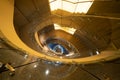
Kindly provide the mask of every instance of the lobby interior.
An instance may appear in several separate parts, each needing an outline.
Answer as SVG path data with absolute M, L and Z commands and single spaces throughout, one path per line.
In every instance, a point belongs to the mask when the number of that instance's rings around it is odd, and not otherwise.
M 120 68 L 119 70 L 120 64 L 120 9 L 120 0 L 0 0 L 0 13 L 1 11 L 0 18 L 0 63 L 6 64 L 9 63 L 11 67 L 15 69 L 14 74 L 8 66 L 6 70 L 4 70 L 0 73 L 0 80 L 120 80 Z M 0 67 L 1 70 L 1 64 Z

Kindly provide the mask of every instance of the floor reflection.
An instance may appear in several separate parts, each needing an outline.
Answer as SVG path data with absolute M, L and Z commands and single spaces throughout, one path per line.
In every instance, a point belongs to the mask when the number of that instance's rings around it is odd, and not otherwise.
M 60 63 L 62 62 L 53 62 L 45 60 L 42 60 L 36 57 L 32 56 L 29 55 L 19 51 L 15 49 L 2 46 L 1 45 L 0 52 L 0 62 L 5 63 L 11 63 L 11 67 L 12 65 L 15 69 L 15 75 L 11 75 L 11 71 L 5 71 L 1 73 L 0 74 L 0 80 L 119 80 L 120 72 L 120 68 L 119 70 L 120 64 L 120 59 L 114 61 L 108 62 L 100 63 L 85 65 L 71 65 L 65 64 L 67 65 Z M 114 75 L 115 74 L 117 75 Z
M 27 54 L 17 51 L 8 49 L 0 49 L 0 62 L 4 63 L 8 63 L 9 62 L 13 64 L 11 64 L 15 69 L 15 75 L 11 76 L 10 74 L 12 73 L 8 70 L 9 71 L 3 71 L 0 77 L 0 80 L 17 80 L 15 79 L 20 80 L 58 80 L 62 79 L 66 77 L 72 73 L 77 69 L 77 66 L 73 65 L 62 64 L 61 62 L 52 62 L 44 60 L 39 59 L 36 57 L 27 55 Z

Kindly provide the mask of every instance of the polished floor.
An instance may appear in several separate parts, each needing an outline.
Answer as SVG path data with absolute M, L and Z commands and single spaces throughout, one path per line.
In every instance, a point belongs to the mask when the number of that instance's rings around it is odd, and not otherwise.
M 5 42 L 1 41 L 0 46 L 0 62 L 7 63 L 11 63 L 11 64 L 15 69 L 15 75 L 11 76 L 10 73 L 12 72 L 8 71 L 5 71 L 0 74 L 0 80 L 120 80 L 120 68 L 119 70 L 120 65 L 120 61 L 118 58 L 118 60 L 102 63 L 93 64 L 85 65 L 73 65 L 63 64 L 59 62 L 52 62 L 39 59 L 37 57 L 31 56 L 19 51 L 12 48 L 5 44 L 3 43 Z

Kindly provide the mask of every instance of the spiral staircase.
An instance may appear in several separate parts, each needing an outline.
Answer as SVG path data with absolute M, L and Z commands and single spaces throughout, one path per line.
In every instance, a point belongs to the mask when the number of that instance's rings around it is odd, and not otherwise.
M 89 10 L 87 14 L 73 13 L 68 12 L 63 10 L 58 10 L 51 12 L 49 6 L 49 2 L 46 0 L 41 0 L 41 2 L 37 0 L 23 1 L 25 0 L 1 0 L 0 3 L 1 7 L 0 22 L 0 62 L 5 63 L 10 62 L 13 67 L 16 71 L 14 76 L 10 76 L 10 71 L 4 71 L 0 76 L 1 80 L 38 80 L 79 80 L 79 79 L 84 80 L 119 80 L 119 70 L 117 70 L 119 66 L 120 49 L 120 45 L 119 40 L 120 42 L 119 30 L 120 32 L 119 25 L 120 18 L 110 14 L 108 15 L 104 14 L 100 15 L 96 15 L 92 13 L 92 10 Z M 115 71 L 110 67 L 111 65 L 115 67 Z M 114 72 L 118 74 L 116 78 L 113 74 Z M 95 1 L 96 5 L 102 1 Z M 120 4 L 113 1 L 113 4 Z M 110 71 L 106 69 L 110 69 Z

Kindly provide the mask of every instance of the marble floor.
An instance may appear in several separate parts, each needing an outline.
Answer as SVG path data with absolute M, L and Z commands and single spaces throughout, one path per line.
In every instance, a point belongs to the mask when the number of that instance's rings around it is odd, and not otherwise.
M 2 44 L 1 42 L 0 55 L 0 62 L 5 63 L 11 63 L 11 64 L 15 69 L 15 74 L 11 76 L 11 72 L 9 71 L 4 71 L 1 73 L 0 74 L 0 80 L 120 80 L 120 68 L 119 70 L 120 65 L 120 61 L 119 59 L 117 60 L 103 63 L 99 63 L 86 65 L 73 65 L 63 64 L 59 62 L 52 62 L 44 60 L 42 60 L 34 56 L 30 56 L 30 55 L 24 53 L 12 48 Z

